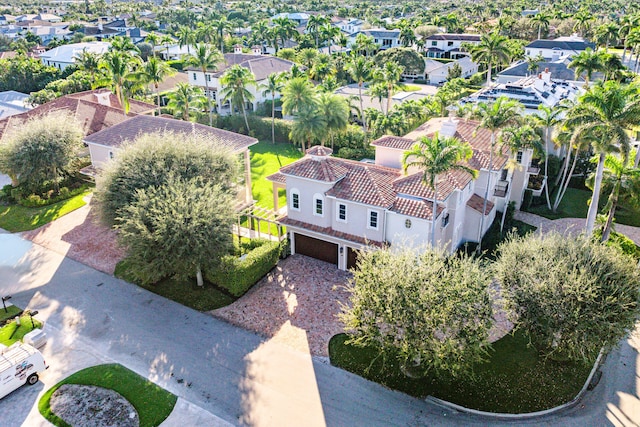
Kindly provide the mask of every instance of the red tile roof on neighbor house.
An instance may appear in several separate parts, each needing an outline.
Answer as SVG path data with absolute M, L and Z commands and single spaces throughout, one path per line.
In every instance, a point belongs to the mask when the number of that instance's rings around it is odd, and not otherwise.
M 482 213 L 482 209 L 484 204 L 484 198 L 474 193 L 469 199 L 466 204 L 469 207 L 475 210 L 479 213 Z M 494 207 L 494 203 L 487 199 L 486 209 L 485 210 L 485 215 L 487 215 L 491 212 Z
M 181 120 L 142 115 L 138 115 L 104 130 L 85 137 L 85 142 L 114 147 L 119 147 L 126 141 L 134 141 L 138 135 L 159 132 L 171 132 L 175 134 L 195 134 L 204 137 L 208 140 L 225 147 L 235 152 L 242 152 L 259 141 L 255 138 L 220 129 Z
M 416 144 L 416 140 L 400 137 L 387 135 L 380 138 L 370 143 L 370 145 L 383 147 L 401 150 L 406 151 L 411 150 L 412 146 Z
M 67 111 L 74 116 L 82 124 L 84 135 L 89 135 L 122 122 L 130 117 L 151 112 L 155 109 L 154 105 L 130 99 L 130 112 L 125 115 L 116 96 L 106 89 L 99 89 L 64 96 L 39 106 L 27 112 L 12 116 L 0 121 L 0 141 L 13 130 L 17 129 L 30 119 L 47 114 L 53 111 Z

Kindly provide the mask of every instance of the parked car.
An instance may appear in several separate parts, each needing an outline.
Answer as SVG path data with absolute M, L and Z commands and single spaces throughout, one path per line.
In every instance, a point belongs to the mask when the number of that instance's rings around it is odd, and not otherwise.
M 33 385 L 37 383 L 39 379 L 38 374 L 49 368 L 40 352 L 35 348 L 27 344 L 18 342 L 1 350 L 0 351 L 0 399 L 25 384 Z

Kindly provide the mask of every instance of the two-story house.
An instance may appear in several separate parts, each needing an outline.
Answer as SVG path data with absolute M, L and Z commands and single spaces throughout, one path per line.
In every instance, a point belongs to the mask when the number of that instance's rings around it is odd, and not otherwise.
M 462 43 L 476 45 L 480 43 L 481 36 L 478 34 L 464 34 L 442 33 L 437 33 L 425 38 L 424 49 L 428 58 L 440 58 L 457 59 L 465 56 L 469 56 L 471 55 L 462 48 Z
M 80 43 L 62 45 L 41 54 L 39 56 L 44 65 L 56 67 L 60 70 L 64 70 L 67 67 L 74 64 L 78 56 L 85 52 L 89 52 L 101 55 L 107 52 L 110 46 L 110 42 L 84 42 Z
M 389 30 L 382 28 L 370 28 L 372 29 L 361 30 L 351 34 L 348 37 L 348 46 L 351 46 L 355 43 L 357 35 L 362 34 L 372 37 L 374 39 L 374 43 L 378 45 L 380 50 L 384 50 L 395 47 L 401 47 L 400 38 L 401 31 L 398 29 L 393 29 Z
M 224 53 L 224 63 L 219 64 L 216 71 L 204 73 L 200 70 L 192 68 L 188 68 L 189 79 L 189 83 L 202 88 L 206 92 L 208 86 L 208 96 L 215 104 L 215 108 L 219 115 L 227 115 L 231 113 L 231 109 L 228 102 L 223 103 L 219 96 L 219 92 L 222 88 L 220 79 L 228 69 L 234 65 L 240 65 L 250 70 L 254 76 L 256 84 L 248 87 L 249 92 L 253 95 L 253 100 L 248 105 L 249 109 L 255 111 L 258 105 L 265 102 L 267 100 L 271 100 L 271 94 L 264 96 L 261 87 L 266 81 L 269 75 L 273 73 L 280 73 L 290 71 L 294 63 L 290 61 L 267 55 L 262 55 L 262 49 L 258 46 L 254 47 L 251 54 L 243 54 L 241 46 L 234 46 L 234 53 Z M 276 94 L 274 98 L 279 98 L 281 94 Z
M 268 177 L 273 184 L 274 194 L 281 188 L 286 188 L 287 204 L 286 213 L 279 221 L 287 227 L 292 252 L 311 256 L 334 264 L 341 269 L 347 269 L 355 265 L 358 249 L 403 244 L 423 245 L 431 241 L 431 221 L 437 221 L 435 239 L 443 249 L 453 253 L 465 241 L 476 241 L 488 230 L 498 210 L 504 210 L 508 200 L 514 200 L 519 206 L 530 173 L 531 150 L 514 154 L 515 160 L 523 166 L 513 169 L 507 167 L 508 154 L 506 150 L 493 156 L 493 164 L 490 171 L 490 149 L 491 133 L 474 121 L 437 118 L 429 121 L 404 137 L 386 136 L 373 142 L 376 152 L 374 164 L 336 158 L 332 157 L 330 148 L 320 146 L 312 147 L 304 158 L 284 167 L 277 173 Z M 440 174 L 435 215 L 433 215 L 433 190 L 424 184 L 421 170 L 411 169 L 405 174 L 402 167 L 402 157 L 421 137 L 436 135 L 453 136 L 469 143 L 473 150 L 473 156 L 469 161 L 469 166 L 479 171 L 479 177 L 474 181 L 470 175 L 457 171 Z M 484 193 L 489 188 L 485 211 Z
M 99 172 L 105 164 L 115 157 L 123 144 L 128 141 L 133 141 L 141 134 L 164 132 L 170 132 L 175 135 L 178 143 L 181 135 L 196 134 L 205 138 L 213 144 L 221 146 L 229 150 L 238 157 L 241 173 L 241 180 L 238 185 L 237 200 L 237 209 L 240 210 L 253 204 L 251 189 L 251 179 L 249 147 L 257 143 L 257 139 L 251 137 L 220 129 L 180 120 L 144 115 L 137 115 L 113 126 L 85 137 L 84 142 L 88 145 L 93 169 Z
M 525 46 L 525 57 L 533 57 L 540 56 L 547 60 L 555 61 L 559 59 L 575 55 L 589 48 L 595 51 L 595 44 L 576 36 L 569 37 L 562 37 L 552 40 L 539 39 L 532 42 Z

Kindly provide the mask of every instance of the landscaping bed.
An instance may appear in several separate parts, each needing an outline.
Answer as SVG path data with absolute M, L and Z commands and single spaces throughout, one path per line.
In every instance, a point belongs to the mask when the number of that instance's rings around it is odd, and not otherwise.
M 42 323 L 28 314 L 24 314 L 20 316 L 20 325 L 19 327 L 15 321 L 10 321 L 0 329 L 0 343 L 8 347 L 16 342 L 21 341 L 23 337 L 34 329 L 42 328 Z M 0 311 L 4 313 L 4 309 Z M 21 312 L 23 310 L 17 309 Z
M 176 396 L 119 364 L 105 364 L 84 369 L 69 376 L 51 388 L 43 395 L 38 404 L 39 411 L 47 420 L 57 426 L 68 426 L 68 424 L 54 414 L 51 409 L 50 404 L 51 397 L 58 388 L 65 384 L 74 384 L 96 386 L 115 391 L 127 400 L 137 410 L 141 427 L 147 427 L 158 426 L 167 418 L 172 411 L 177 400 Z M 101 402 L 94 402 L 98 406 Z
M 333 337 L 329 343 L 329 353 L 332 364 L 368 379 L 419 398 L 433 396 L 472 409 L 500 413 L 526 413 L 548 409 L 569 402 L 579 393 L 593 365 L 554 361 L 540 357 L 536 349 L 531 346 L 528 337 L 521 331 L 508 335 L 492 344 L 486 363 L 479 364 L 474 367 L 474 379 L 462 379 L 440 378 L 433 375 L 418 379 L 406 377 L 401 371 L 397 361 L 378 357 L 377 349 L 356 347 L 345 343 L 348 338 L 347 334 L 340 334 Z

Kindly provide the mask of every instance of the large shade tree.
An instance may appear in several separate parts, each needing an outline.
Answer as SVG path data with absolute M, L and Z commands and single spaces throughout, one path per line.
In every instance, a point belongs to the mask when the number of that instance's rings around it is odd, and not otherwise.
M 383 357 L 397 358 L 405 372 L 413 376 L 420 376 L 430 372 L 459 376 L 469 374 L 474 363 L 484 360 L 487 354 L 488 334 L 493 322 L 491 299 L 488 290 L 491 279 L 475 259 L 462 257 L 448 257 L 432 248 L 416 251 L 405 248 L 393 248 L 359 253 L 357 268 L 348 288 L 351 293 L 349 306 L 344 307 L 341 317 L 352 344 L 376 349 Z
M 465 172 L 475 178 L 478 172 L 463 163 L 469 160 L 473 154 L 471 147 L 454 137 L 445 137 L 436 133 L 432 138 L 426 137 L 421 138 L 412 148 L 403 154 L 403 167 L 405 172 L 410 168 L 418 168 L 422 174 L 422 182 L 432 190 L 431 235 L 431 246 L 435 248 L 436 244 L 435 234 L 436 230 L 437 206 L 439 182 L 447 172 L 458 170 Z
M 517 327 L 529 333 L 536 348 L 547 356 L 593 363 L 603 346 L 607 351 L 612 348 L 634 328 L 639 316 L 640 303 L 638 290 L 640 286 L 640 270 L 636 267 L 637 261 L 614 248 L 595 241 L 586 236 L 575 236 L 569 239 L 557 233 L 545 233 L 512 238 L 498 247 L 499 257 L 493 267 L 497 281 L 501 284 L 504 296 L 509 305 L 517 314 Z
M 594 86 L 581 97 L 577 106 L 573 109 L 567 119 L 567 125 L 574 129 L 572 141 L 587 139 L 598 157 L 598 161 L 594 179 L 593 193 L 588 212 L 585 229 L 587 234 L 592 234 L 597 214 L 605 160 L 608 153 L 619 152 L 624 156 L 628 156 L 630 149 L 630 138 L 628 132 L 631 128 L 640 125 L 640 88 L 636 85 L 623 85 L 614 81 L 609 81 L 602 85 Z
M 72 116 L 63 112 L 53 112 L 43 116 L 38 116 L 31 119 L 18 129 L 9 134 L 8 142 L 0 146 L 0 171 L 10 176 L 15 184 L 19 184 L 33 193 L 38 193 L 42 190 L 47 188 L 47 184 L 58 194 L 60 180 L 65 177 L 76 172 L 79 168 L 78 155 L 82 148 L 83 131 L 80 123 Z

